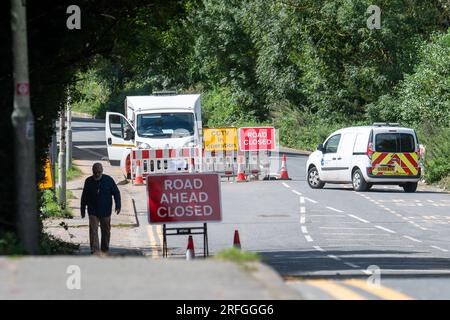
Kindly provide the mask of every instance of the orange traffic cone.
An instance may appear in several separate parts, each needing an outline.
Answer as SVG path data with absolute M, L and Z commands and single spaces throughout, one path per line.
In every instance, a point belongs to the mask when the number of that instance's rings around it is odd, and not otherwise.
M 136 162 L 136 171 L 135 176 L 134 185 L 144 185 L 144 181 L 141 172 L 141 162 L 142 161 L 138 160 Z
M 283 154 L 282 161 L 282 163 L 280 171 L 278 180 L 290 180 L 290 177 L 289 179 L 286 163 L 286 156 L 287 155 Z
M 235 230 L 234 237 L 233 246 L 234 248 L 241 249 L 241 246 L 238 230 Z
M 192 236 L 190 235 L 188 239 L 188 243 L 186 253 L 186 260 L 193 260 L 195 257 L 194 245 Z
M 247 180 L 246 176 L 242 168 L 243 164 L 241 163 L 239 163 L 238 166 L 238 171 L 236 179 L 236 182 L 246 182 Z

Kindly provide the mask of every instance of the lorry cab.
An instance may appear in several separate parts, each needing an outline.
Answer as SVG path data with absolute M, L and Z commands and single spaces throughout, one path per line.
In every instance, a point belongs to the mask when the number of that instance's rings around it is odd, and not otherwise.
M 131 148 L 154 149 L 170 148 L 197 147 L 202 145 L 202 127 L 200 95 L 196 94 L 185 94 L 181 95 L 161 95 L 139 96 L 127 96 L 125 100 L 125 113 L 107 112 L 105 127 L 107 149 L 110 163 L 114 165 L 118 165 L 125 160 L 129 153 Z
M 324 143 L 319 145 L 316 151 L 310 155 L 307 164 L 307 181 L 311 188 L 321 188 L 327 183 L 352 183 L 355 191 L 364 191 L 369 189 L 375 184 L 396 184 L 402 186 L 406 192 L 415 192 L 421 174 L 421 170 L 419 162 L 422 149 L 419 145 L 414 129 L 401 127 L 397 124 L 376 123 L 371 126 L 353 127 L 341 129 L 331 134 Z

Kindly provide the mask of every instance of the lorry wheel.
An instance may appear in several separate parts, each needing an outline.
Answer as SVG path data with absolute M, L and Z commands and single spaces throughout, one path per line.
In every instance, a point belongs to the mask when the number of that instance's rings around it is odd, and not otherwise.
M 407 183 L 403 185 L 403 187 L 404 191 L 408 193 L 412 193 L 416 191 L 417 189 L 418 183 L 416 182 L 414 183 Z
M 352 179 L 353 189 L 358 192 L 366 191 L 369 189 L 369 185 L 368 184 L 365 180 L 363 175 L 359 168 L 353 172 Z
M 318 171 L 316 167 L 312 167 L 308 172 L 308 176 L 307 178 L 308 184 L 311 188 L 316 189 L 320 189 L 324 187 L 325 183 L 320 180 Z

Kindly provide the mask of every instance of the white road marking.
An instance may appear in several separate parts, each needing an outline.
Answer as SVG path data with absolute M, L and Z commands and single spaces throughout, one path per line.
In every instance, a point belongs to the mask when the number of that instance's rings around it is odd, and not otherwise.
M 319 246 L 314 246 L 314 247 L 317 251 L 324 252 L 325 252 L 325 250 Z
M 302 195 L 299 200 L 300 202 L 300 204 L 304 204 L 305 203 L 305 199 Z
M 439 250 L 443 252 L 448 252 L 448 250 L 446 249 L 441 248 L 437 246 L 430 246 L 433 248 Z
M 403 237 L 412 241 L 421 243 L 422 241 L 409 236 L 404 235 Z
M 304 196 L 305 200 L 306 200 L 312 203 L 317 204 L 318 202 L 312 199 L 305 197 Z
M 396 233 L 396 232 L 387 228 L 380 226 L 376 225 L 375 227 L 381 230 L 383 230 L 390 233 Z
M 282 185 L 286 187 L 287 188 L 291 188 L 289 185 L 283 182 Z
M 309 215 L 309 217 L 334 217 L 332 218 L 339 217 L 346 217 L 346 215 L 329 214 L 327 214 L 319 215 L 321 214 L 317 215 Z
M 304 214 L 306 212 L 306 208 L 303 206 L 301 207 L 300 208 L 300 213 Z
M 343 213 L 344 211 L 331 207 L 327 206 L 326 208 L 333 211 L 340 213 Z
M 313 242 L 313 240 L 311 236 L 309 235 L 305 235 L 305 240 L 306 238 L 307 242 Z
M 344 264 L 353 268 L 359 268 L 361 267 L 357 265 L 349 262 L 344 262 Z
M 301 215 L 300 218 L 300 224 L 305 224 L 306 219 L 305 215 Z
M 292 192 L 298 195 L 301 195 L 301 193 L 295 190 L 291 190 Z
M 323 235 L 327 235 L 344 236 L 348 237 L 351 236 L 365 236 L 363 237 L 372 236 L 383 236 L 380 234 L 376 234 L 358 233 L 330 233 L 324 232 Z
M 342 261 L 342 259 L 334 255 L 330 255 L 332 254 L 326 256 L 337 261 Z
M 366 220 L 351 214 L 347 214 L 348 216 L 358 220 L 364 223 L 368 223 L 370 222 Z
M 308 233 L 307 228 L 306 226 L 301 226 L 301 229 L 302 233 L 307 234 Z
M 318 227 L 321 229 L 328 229 L 345 230 L 371 230 L 375 229 L 371 227 L 365 228 L 361 228 L 353 227 L 355 228 L 349 227 Z

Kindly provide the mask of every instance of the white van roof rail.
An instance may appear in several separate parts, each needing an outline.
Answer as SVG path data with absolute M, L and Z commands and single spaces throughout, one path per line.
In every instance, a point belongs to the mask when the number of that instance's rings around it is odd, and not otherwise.
M 398 127 L 401 125 L 398 123 L 393 123 L 379 122 L 375 122 L 374 124 L 373 122 L 373 126 L 380 127 L 385 126 Z

